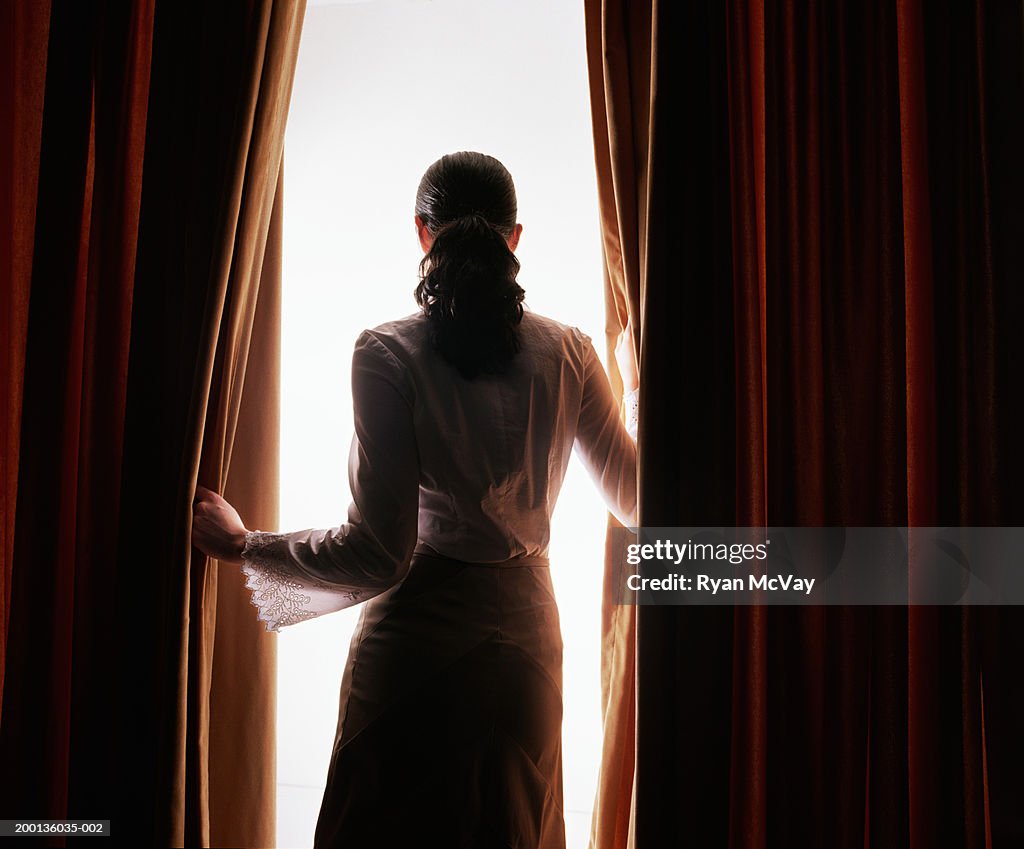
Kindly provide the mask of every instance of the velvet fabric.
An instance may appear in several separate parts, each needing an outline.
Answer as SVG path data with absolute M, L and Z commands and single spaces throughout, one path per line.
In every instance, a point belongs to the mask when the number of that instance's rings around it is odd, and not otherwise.
M 1024 516 L 1021 402 L 1013 375 L 1023 361 L 1021 276 L 1024 29 L 1020 4 L 891 2 L 815 4 L 774 0 L 680 3 L 587 2 L 588 51 L 605 258 L 610 344 L 630 316 L 640 355 L 639 504 L 641 525 L 1020 525 Z M 1024 642 L 1024 620 L 1013 608 L 613 608 L 609 591 L 605 619 L 605 754 L 591 844 L 597 848 L 682 846 L 977 847 L 1017 845 L 1024 837 L 1022 764 L 1024 691 L 1014 668 Z
M 4 398 L 2 558 L 4 674 L 0 742 L 0 795 L 4 818 L 110 818 L 114 843 L 154 846 L 195 845 L 267 846 L 274 842 L 274 644 L 252 614 L 238 570 L 223 571 L 190 547 L 191 506 L 197 481 L 228 496 L 251 522 L 276 522 L 277 428 L 282 143 L 304 3 L 255 0 L 228 4 L 3 3 L 3 147 L 2 368 Z

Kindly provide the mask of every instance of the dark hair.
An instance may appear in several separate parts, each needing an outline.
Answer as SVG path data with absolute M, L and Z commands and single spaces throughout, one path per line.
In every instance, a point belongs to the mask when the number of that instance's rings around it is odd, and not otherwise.
M 524 292 L 515 279 L 521 266 L 506 242 L 516 226 L 517 208 L 515 188 L 510 174 L 498 159 L 480 153 L 463 151 L 443 156 L 427 169 L 417 189 L 415 211 L 434 239 L 419 266 L 420 281 L 415 298 L 432 325 L 432 341 L 436 350 L 466 378 L 502 372 L 520 348 L 517 328 L 522 319 Z

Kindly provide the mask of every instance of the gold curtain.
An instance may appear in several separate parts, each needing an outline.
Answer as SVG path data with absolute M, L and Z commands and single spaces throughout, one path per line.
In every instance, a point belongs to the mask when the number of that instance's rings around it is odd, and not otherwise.
M 641 352 L 642 326 L 641 306 L 646 258 L 647 173 L 650 150 L 650 37 L 651 11 L 647 3 L 587 1 L 585 8 L 588 69 L 603 248 L 606 316 L 605 331 L 610 377 L 616 398 L 622 395 L 622 382 L 612 355 L 620 334 L 630 318 L 637 352 Z M 610 516 L 606 538 L 602 617 L 601 673 L 603 749 L 591 831 L 590 849 L 632 849 L 635 805 L 636 661 L 636 607 L 614 604 L 617 593 L 611 583 L 616 561 L 621 562 L 623 535 L 614 533 L 619 524 Z

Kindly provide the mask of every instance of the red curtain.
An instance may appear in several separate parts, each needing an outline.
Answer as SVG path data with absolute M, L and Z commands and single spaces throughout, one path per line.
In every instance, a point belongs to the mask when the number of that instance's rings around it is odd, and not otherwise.
M 190 548 L 191 508 L 196 482 L 226 493 L 253 526 L 273 526 L 276 511 L 281 146 L 305 3 L 268 0 L 204 4 L 22 3 L 4 0 L 3 16 L 3 197 L 2 379 L 4 392 L 2 597 L 3 695 L 0 719 L 0 803 L 3 818 L 111 819 L 113 839 L 128 845 L 272 846 L 275 827 L 274 696 L 275 642 L 254 619 L 237 567 L 222 570 Z
M 1022 427 L 1024 416 L 1016 375 L 1024 362 L 1022 268 L 1024 166 L 1024 13 L 1020 5 L 758 1 L 654 3 L 588 2 L 588 45 L 612 337 L 631 314 L 641 353 L 640 520 L 644 526 L 739 525 L 1021 525 L 1024 518 Z M 1013 608 L 641 608 L 635 626 L 636 709 L 635 794 L 605 792 L 595 816 L 594 847 L 626 847 L 630 828 L 637 848 L 668 846 L 1012 846 L 1024 840 L 1019 800 L 1024 798 L 1024 688 L 1014 670 L 1024 644 L 1024 620 Z M 606 649 L 605 675 L 630 668 Z M 602 776 L 601 789 L 623 787 L 622 772 Z M 635 635 L 606 632 L 617 651 Z M 619 693 L 630 693 L 631 678 L 618 672 Z M 608 713 L 606 734 L 624 736 Z

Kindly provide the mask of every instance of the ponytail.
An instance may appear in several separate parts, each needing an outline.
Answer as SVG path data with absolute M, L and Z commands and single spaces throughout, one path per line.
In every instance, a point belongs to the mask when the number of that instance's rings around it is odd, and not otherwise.
M 502 373 L 519 350 L 517 327 L 522 320 L 525 292 L 516 281 L 520 264 L 501 233 L 480 213 L 474 212 L 460 216 L 440 227 L 435 234 L 431 246 L 419 266 L 421 280 L 416 290 L 416 300 L 430 320 L 433 345 L 442 357 L 454 366 L 465 379 L 472 379 L 481 374 Z
M 462 151 L 443 156 L 429 167 L 421 179 L 416 196 L 416 214 L 434 239 L 419 266 L 420 282 L 416 290 L 416 299 L 431 324 L 432 343 L 439 354 L 467 379 L 504 371 L 519 349 L 518 326 L 522 319 L 525 293 L 516 281 L 520 264 L 506 241 L 516 229 L 517 206 L 515 188 L 510 174 L 498 159 L 478 152 Z

